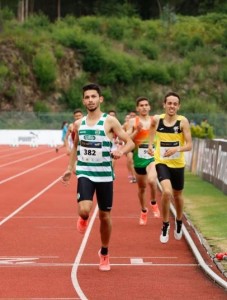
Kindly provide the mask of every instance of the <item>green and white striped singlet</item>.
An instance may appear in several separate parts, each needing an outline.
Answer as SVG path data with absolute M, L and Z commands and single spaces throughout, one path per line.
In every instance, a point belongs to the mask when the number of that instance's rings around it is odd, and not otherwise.
M 77 177 L 85 177 L 89 178 L 92 182 L 108 182 L 113 181 L 114 177 L 112 165 L 112 158 L 110 157 L 110 153 L 112 145 L 112 142 L 106 134 L 104 128 L 104 123 L 107 117 L 107 113 L 103 113 L 101 117 L 97 123 L 93 126 L 87 126 L 86 121 L 87 116 L 83 117 L 78 131 L 79 139 L 78 150 L 77 148 L 78 159 L 76 167 L 76 173 Z

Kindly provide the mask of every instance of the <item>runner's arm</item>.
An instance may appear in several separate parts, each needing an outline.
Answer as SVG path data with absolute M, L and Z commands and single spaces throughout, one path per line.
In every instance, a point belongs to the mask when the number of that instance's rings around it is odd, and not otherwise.
M 124 144 L 119 151 L 119 149 L 118 149 L 112 152 L 113 157 L 116 159 L 120 158 L 122 155 L 127 153 L 133 150 L 134 148 L 134 144 L 128 133 L 124 131 L 121 125 L 117 119 L 112 119 L 112 129 L 114 133 L 118 136 L 118 138 L 124 142 Z
M 187 118 L 183 118 L 181 122 L 181 128 L 183 132 L 184 136 L 185 144 L 182 146 L 178 147 L 178 152 L 183 152 L 190 151 L 192 148 L 192 141 L 190 125 Z
M 73 172 L 76 160 L 77 160 L 77 148 L 79 139 L 78 134 L 78 130 L 80 122 L 75 122 L 74 124 L 75 136 L 72 151 L 70 153 L 69 161 L 67 169 L 64 173 L 62 177 L 62 182 L 65 183 L 66 183 L 70 180 L 72 172 Z
M 153 115 L 152 121 L 150 126 L 149 143 L 148 152 L 152 157 L 154 154 L 154 146 L 153 148 L 155 137 L 157 124 L 158 122 L 158 117 L 156 114 L 154 117 Z

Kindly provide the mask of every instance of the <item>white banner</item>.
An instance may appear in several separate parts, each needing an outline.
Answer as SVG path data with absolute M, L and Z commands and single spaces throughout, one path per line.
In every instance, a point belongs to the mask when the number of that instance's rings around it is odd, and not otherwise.
M 0 145 L 9 145 L 13 146 L 26 145 L 32 145 L 36 146 L 41 145 L 45 145 L 54 146 L 62 144 L 61 137 L 61 130 L 0 130 Z

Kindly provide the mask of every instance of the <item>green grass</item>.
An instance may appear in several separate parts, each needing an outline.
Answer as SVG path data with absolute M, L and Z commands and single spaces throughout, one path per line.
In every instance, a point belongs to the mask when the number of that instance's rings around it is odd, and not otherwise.
M 185 172 L 185 187 L 184 192 L 185 206 L 184 210 L 186 214 L 193 224 L 198 231 L 204 237 L 214 253 L 219 252 L 227 252 L 227 196 L 222 192 L 212 185 L 211 183 L 204 181 L 199 177 L 188 172 Z

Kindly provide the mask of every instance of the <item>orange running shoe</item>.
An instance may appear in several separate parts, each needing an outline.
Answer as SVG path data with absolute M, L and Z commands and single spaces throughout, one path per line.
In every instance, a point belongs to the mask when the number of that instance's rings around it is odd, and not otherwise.
M 77 228 L 78 232 L 81 232 L 79 233 L 84 234 L 87 228 L 88 224 L 88 220 L 85 220 L 79 216 L 77 223 Z
M 145 212 L 141 211 L 139 222 L 140 225 L 146 225 L 147 222 L 148 210 Z
M 100 258 L 99 270 L 102 271 L 108 271 L 112 268 L 110 268 L 109 255 L 103 255 L 101 254 L 101 250 L 99 250 L 98 254 Z
M 155 218 L 160 218 L 160 212 L 157 202 L 156 204 L 152 204 L 151 202 L 151 206 L 153 214 Z

